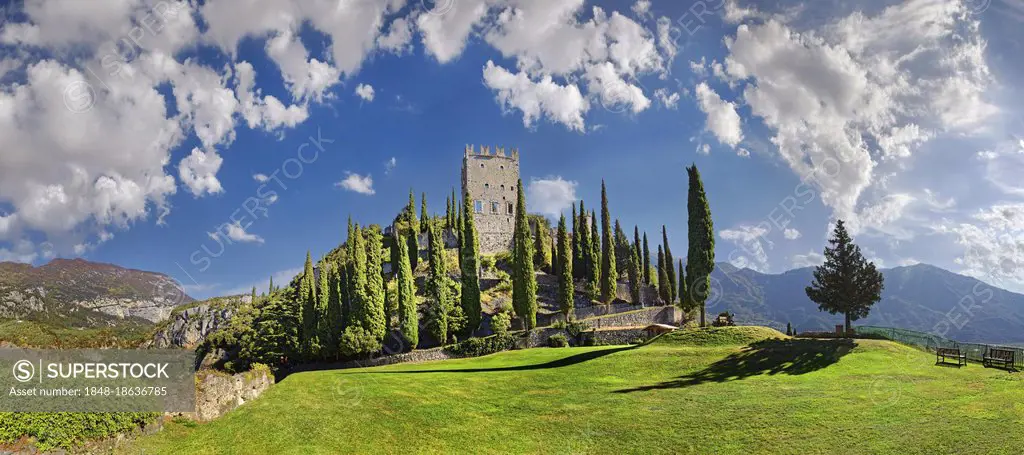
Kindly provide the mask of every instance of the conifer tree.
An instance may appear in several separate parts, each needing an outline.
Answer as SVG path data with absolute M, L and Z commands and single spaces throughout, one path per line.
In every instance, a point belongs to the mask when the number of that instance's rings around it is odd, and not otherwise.
M 329 356 L 337 357 L 338 353 L 339 343 L 340 336 L 344 329 L 344 323 L 342 307 L 342 293 L 344 285 L 342 279 L 341 267 L 337 266 L 330 266 L 329 287 L 330 287 L 327 308 L 327 318 L 328 324 L 326 328 L 327 336 L 323 342 Z
M 669 278 L 669 294 L 670 298 L 667 303 L 671 304 L 677 299 L 677 287 L 675 281 L 676 274 L 675 271 L 675 261 L 671 252 L 667 235 L 667 230 L 664 224 L 662 229 L 666 269 L 666 272 Z
M 600 293 L 601 301 L 607 304 L 612 303 L 616 297 L 617 293 L 617 283 L 618 273 L 617 271 L 615 237 L 613 230 L 608 203 L 606 188 L 604 181 L 602 180 L 601 222 L 602 224 L 602 245 Z M 617 231 L 621 233 L 621 227 Z
M 682 310 L 687 311 L 692 308 L 692 300 L 689 294 L 685 278 L 684 267 L 681 258 L 678 261 L 678 275 L 679 273 L 677 293 L 679 291 L 679 306 Z
M 551 265 L 550 270 L 553 275 L 557 276 L 559 272 L 558 273 L 558 269 L 559 253 L 557 243 L 557 232 L 556 235 L 552 238 L 550 243 L 551 259 Z
M 477 236 L 475 228 L 475 222 L 471 212 L 472 208 L 467 201 L 463 207 L 465 221 L 461 237 L 465 239 L 460 250 L 461 264 L 461 304 L 466 321 L 466 334 L 473 334 L 481 323 L 481 300 L 480 285 L 478 273 L 479 267 L 479 249 L 477 245 Z M 469 201 L 468 193 L 465 200 Z
M 350 327 L 360 327 L 368 331 L 370 330 L 370 323 L 369 308 L 371 304 L 367 292 L 367 261 L 364 237 L 361 229 L 357 223 L 353 229 L 352 235 L 353 239 L 351 246 L 352 256 L 350 269 L 349 286 L 350 307 L 348 320 L 346 325 Z
M 446 344 L 449 336 L 449 322 L 448 318 L 452 308 L 449 281 L 444 260 L 444 245 L 437 227 L 435 223 L 428 223 L 429 272 L 427 284 L 427 290 L 431 300 L 428 313 L 428 326 L 431 334 L 442 344 Z
M 689 181 L 688 198 L 688 249 L 686 270 L 687 286 L 694 306 L 700 308 L 700 326 L 705 326 L 706 311 L 705 305 L 710 289 L 710 277 L 715 265 L 713 223 L 710 210 L 704 188 L 698 171 L 695 164 L 687 169 Z
M 671 279 L 667 272 L 666 261 L 661 244 L 658 247 L 658 273 L 659 295 L 664 304 L 671 304 L 670 283 Z
M 535 227 L 533 239 L 534 241 L 534 265 L 536 270 L 550 270 L 551 260 L 551 252 L 549 247 L 550 243 L 549 239 L 550 235 L 549 229 L 546 224 L 546 220 L 539 217 L 533 217 Z
M 560 218 L 557 233 L 558 241 L 557 248 L 559 261 L 556 266 L 558 279 L 558 302 L 559 308 L 564 315 L 566 322 L 570 321 L 570 316 L 574 306 L 574 284 L 572 276 L 572 262 L 563 259 L 571 256 L 571 246 L 568 234 L 564 213 Z
M 411 266 L 414 272 L 418 266 L 419 254 L 419 248 L 418 235 L 421 231 L 420 225 L 420 221 L 416 214 L 416 209 L 414 193 L 410 189 L 409 201 L 405 211 L 405 218 L 409 224 L 408 229 L 414 234 L 405 237 L 408 244 Z
M 416 349 L 419 339 L 419 321 L 417 307 L 415 282 L 409 259 L 408 243 L 398 240 L 397 282 L 398 292 L 398 322 L 399 330 L 409 350 Z
M 383 340 L 387 333 L 387 323 L 385 315 L 385 297 L 384 282 L 382 272 L 383 261 L 382 242 L 382 235 L 378 226 L 374 225 L 365 229 L 366 267 L 366 294 L 367 300 L 366 329 L 379 341 Z
M 252 287 L 250 303 L 251 304 L 255 306 L 257 302 L 257 298 L 256 287 L 254 286 Z
M 652 277 L 651 270 L 652 268 L 650 251 L 646 231 L 643 235 L 643 259 L 642 272 L 644 275 L 644 283 L 649 285 L 652 284 Z
M 449 230 L 453 229 L 452 214 L 452 207 L 451 198 L 448 196 L 446 196 L 445 222 L 445 229 Z
M 638 254 L 638 249 L 631 246 L 625 250 L 629 253 L 628 278 L 630 286 L 629 287 L 632 303 L 636 305 L 642 304 L 642 281 L 640 268 L 641 266 L 641 260 Z M 635 231 L 636 237 L 638 237 L 638 232 Z
M 809 299 L 818 304 L 819 311 L 826 311 L 832 314 L 844 314 L 846 334 L 851 332 L 851 323 L 868 315 L 872 306 L 880 300 L 884 284 L 883 274 L 876 270 L 874 263 L 866 260 L 848 233 L 842 220 L 838 220 L 828 246 L 824 251 L 825 262 L 815 268 L 811 285 L 806 287 L 805 291 Z
M 634 225 L 634 237 L 633 250 L 632 254 L 635 254 L 640 260 L 639 267 L 643 268 L 643 259 L 642 242 L 639 233 L 638 226 Z M 641 269 L 641 278 L 644 272 Z
M 512 281 L 513 287 L 513 306 L 516 313 L 521 319 L 526 330 L 532 330 L 536 325 L 537 298 L 536 294 L 537 288 L 536 278 L 534 274 L 533 259 L 534 255 L 526 209 L 526 202 L 521 178 L 518 183 L 516 218 L 515 222 L 513 256 L 514 260 Z
M 596 212 L 592 211 L 589 217 L 591 226 L 590 241 L 590 257 L 588 261 L 588 292 L 591 300 L 599 300 L 601 297 L 601 266 L 602 262 L 601 257 L 601 240 L 597 219 Z
M 616 269 L 618 273 L 618 278 L 622 278 L 628 276 L 628 272 L 632 256 L 632 250 L 631 242 L 622 228 L 619 220 L 615 219 L 615 239 L 614 243 L 615 247 Z
M 577 214 L 576 205 L 572 203 L 572 221 L 573 225 L 572 238 L 572 256 L 568 259 L 571 261 L 574 280 L 582 279 L 585 273 L 581 244 L 583 236 L 580 230 L 580 220 Z
M 318 265 L 318 298 L 316 304 L 317 325 L 316 330 L 320 354 L 320 358 L 325 358 L 334 354 L 329 351 L 330 341 L 330 331 L 332 327 L 332 322 L 330 319 L 329 309 L 331 292 L 330 287 L 330 274 L 333 273 L 327 259 L 321 259 Z
M 308 250 L 304 268 L 304 272 L 300 281 L 298 301 L 300 302 L 300 313 L 301 329 L 299 333 L 300 343 L 303 355 L 308 358 L 313 357 L 313 344 L 316 328 L 315 299 L 315 287 L 314 272 L 310 253 Z
M 273 276 L 271 274 L 270 278 L 269 285 L 268 295 L 274 292 Z

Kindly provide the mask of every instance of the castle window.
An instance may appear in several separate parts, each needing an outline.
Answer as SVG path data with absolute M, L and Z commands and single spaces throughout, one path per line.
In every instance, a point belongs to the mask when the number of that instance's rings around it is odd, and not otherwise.
M 501 185 L 501 190 L 504 191 L 505 189 L 505 185 Z
M 511 215 L 514 214 L 514 206 L 512 202 L 507 202 L 507 214 Z
M 489 183 L 485 183 L 484 186 L 489 189 Z
M 480 165 L 481 168 L 484 168 L 484 164 L 482 162 Z
M 474 204 L 475 212 L 476 213 L 483 213 L 483 201 L 479 200 L 476 200 Z
M 504 169 L 504 166 L 502 165 L 500 165 L 500 169 L 504 170 L 502 169 Z
M 499 211 L 499 206 L 498 202 L 491 201 L 491 210 L 493 214 L 497 214 Z

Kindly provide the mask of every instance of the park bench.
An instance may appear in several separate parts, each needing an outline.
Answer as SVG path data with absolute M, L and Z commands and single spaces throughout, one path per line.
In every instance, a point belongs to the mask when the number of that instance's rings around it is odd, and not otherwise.
M 989 347 L 983 358 L 983 365 L 987 367 L 990 366 L 1000 366 L 1009 369 L 1014 369 L 1015 359 L 1015 350 L 995 348 Z
M 939 347 L 936 351 L 937 359 L 935 364 L 946 363 L 952 363 L 951 359 L 956 361 L 957 366 L 962 366 L 967 364 L 966 353 L 961 352 L 959 348 L 945 348 Z

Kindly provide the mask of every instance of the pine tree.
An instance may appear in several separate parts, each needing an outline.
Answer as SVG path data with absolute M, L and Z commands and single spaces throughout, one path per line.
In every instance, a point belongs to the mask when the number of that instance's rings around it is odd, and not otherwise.
M 832 314 L 844 314 L 846 334 L 851 332 L 851 323 L 868 315 L 872 306 L 880 300 L 884 284 L 884 277 L 876 268 L 873 262 L 867 261 L 849 235 L 842 220 L 838 220 L 824 253 L 825 260 L 823 264 L 815 268 L 812 284 L 804 289 L 809 299 L 818 304 L 819 311 L 826 311 Z
M 644 275 L 644 283 L 649 285 L 652 284 L 652 277 L 651 270 L 652 268 L 650 251 L 646 231 L 643 235 L 643 258 L 642 271 Z
M 688 249 L 686 270 L 687 288 L 692 299 L 694 307 L 700 307 L 700 324 L 703 328 L 706 324 L 706 312 L 705 305 L 710 289 L 710 276 L 714 268 L 714 244 L 713 223 L 709 206 L 702 182 L 695 164 L 687 169 L 689 181 L 688 198 Z
M 602 223 L 602 255 L 601 270 L 600 293 L 601 301 L 607 304 L 612 303 L 616 297 L 617 293 L 617 280 L 618 276 L 616 258 L 615 236 L 613 232 L 612 223 L 608 206 L 608 201 L 605 183 L 602 179 L 601 225 Z M 617 231 L 621 233 L 621 227 Z
M 675 280 L 676 275 L 675 270 L 675 261 L 670 248 L 665 225 L 663 225 L 662 230 L 663 236 L 664 250 L 667 270 L 666 270 L 670 283 L 669 289 L 670 293 L 670 299 L 668 303 L 674 303 L 678 296 L 677 287 Z
M 577 214 L 576 205 L 572 204 L 572 221 L 573 225 L 572 240 L 572 256 L 568 259 L 572 262 L 573 277 L 575 281 L 584 278 L 585 269 L 582 251 L 582 246 L 583 234 L 580 229 L 580 220 Z
M 513 255 L 514 261 L 512 282 L 513 286 L 513 306 L 516 313 L 521 319 L 526 330 L 531 330 L 536 326 L 537 296 L 537 285 L 534 273 L 533 260 L 534 253 L 526 211 L 526 202 L 521 179 L 518 183 L 516 218 L 515 222 Z
M 477 245 L 477 237 L 474 219 L 471 212 L 472 208 L 469 203 L 468 193 L 463 208 L 465 222 L 462 228 L 462 236 L 465 240 L 460 251 L 461 263 L 461 282 L 462 286 L 461 295 L 461 304 L 466 320 L 466 333 L 472 335 L 481 324 L 481 296 L 478 272 L 479 268 L 479 249 Z
M 418 346 L 419 336 L 418 331 L 419 325 L 416 296 L 415 279 L 410 265 L 408 245 L 405 241 L 398 241 L 398 266 L 397 276 L 398 298 L 398 322 L 399 330 L 410 351 Z
M 666 260 L 661 244 L 658 247 L 658 272 L 659 296 L 664 304 L 671 304 L 671 296 L 670 285 L 671 279 L 667 272 Z
M 444 260 L 444 245 L 439 232 L 435 223 L 428 223 L 429 272 L 427 286 L 428 294 L 431 298 L 428 314 L 428 325 L 431 335 L 442 344 L 447 344 L 449 333 L 449 322 L 448 318 L 451 311 L 452 304 L 447 272 Z
M 556 267 L 558 276 L 558 302 L 559 308 L 564 315 L 567 323 L 570 319 L 570 315 L 574 307 L 574 284 L 572 276 L 572 262 L 562 259 L 571 257 L 571 246 L 567 230 L 566 220 L 564 214 L 560 218 L 557 233 L 558 240 L 557 249 L 560 260 Z
M 590 254 L 588 262 L 588 291 L 589 297 L 592 301 L 601 299 L 600 289 L 601 291 L 601 245 L 600 234 L 597 221 L 596 212 L 592 211 L 589 218 L 591 226 L 590 239 Z
M 364 230 L 366 254 L 366 287 L 367 307 L 366 320 L 367 324 L 365 328 L 379 341 L 383 340 L 387 333 L 387 323 L 385 315 L 385 297 L 384 282 L 382 274 L 383 259 L 382 244 L 382 236 L 378 226 L 374 225 Z

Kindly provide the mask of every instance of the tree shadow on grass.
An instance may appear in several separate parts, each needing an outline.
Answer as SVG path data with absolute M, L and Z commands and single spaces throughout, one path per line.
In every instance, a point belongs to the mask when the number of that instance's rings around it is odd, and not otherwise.
M 602 357 L 619 352 L 626 351 L 639 347 L 641 345 L 635 345 L 609 349 L 595 350 L 569 356 L 540 364 L 523 365 L 504 367 L 461 369 L 440 369 L 418 370 L 390 371 L 354 372 L 352 374 L 408 374 L 431 373 L 469 373 L 492 372 L 525 371 L 556 368 L 574 365 Z
M 773 375 L 779 374 L 798 375 L 809 373 L 832 365 L 856 346 L 852 339 L 771 339 L 753 343 L 740 352 L 732 354 L 702 370 L 667 381 L 656 384 L 628 389 L 615 390 L 615 393 L 628 393 L 661 389 L 683 388 L 710 382 L 727 382 L 764 374 Z

